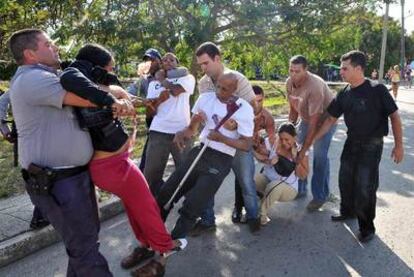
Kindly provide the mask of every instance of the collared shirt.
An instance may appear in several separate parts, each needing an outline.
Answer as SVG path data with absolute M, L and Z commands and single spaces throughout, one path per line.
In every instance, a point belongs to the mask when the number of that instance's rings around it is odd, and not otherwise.
M 290 77 L 286 80 L 286 85 L 289 104 L 299 113 L 299 115 L 302 119 L 307 122 L 310 120 L 310 117 L 316 114 L 320 114 L 322 117 L 321 121 L 327 114 L 326 110 L 330 103 L 334 97 L 332 92 L 322 78 L 312 73 L 308 72 L 308 76 L 306 80 L 299 86 L 295 87 Z
M 82 131 L 79 127 L 77 120 L 73 113 L 72 107 L 67 106 L 63 106 L 63 100 L 66 92 L 62 87 L 58 76 L 56 70 L 43 65 L 24 65 L 19 67 L 11 82 L 9 93 L 11 98 L 12 109 L 18 132 L 18 140 L 19 160 L 21 167 L 27 169 L 30 163 L 34 163 L 41 166 L 54 167 L 80 166 L 88 163 L 92 156 L 93 152 L 91 140 L 88 132 Z
M 255 95 L 252 87 L 249 81 L 244 75 L 237 71 L 229 69 L 225 67 L 224 68 L 223 74 L 229 73 L 233 73 L 236 77 L 238 81 L 238 85 L 236 90 L 235 95 L 241 98 L 250 103 L 255 99 Z M 199 82 L 199 90 L 200 94 L 208 92 L 216 92 L 217 90 L 216 84 L 210 76 L 204 75 Z

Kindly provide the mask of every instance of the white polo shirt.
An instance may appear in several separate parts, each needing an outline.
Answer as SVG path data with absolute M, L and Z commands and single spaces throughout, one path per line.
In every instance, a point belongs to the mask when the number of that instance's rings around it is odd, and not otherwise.
M 219 100 L 214 92 L 207 92 L 200 95 L 193 108 L 192 113 L 196 114 L 202 111 L 206 114 L 207 120 L 205 126 L 200 134 L 200 142 L 205 143 L 209 142 L 209 147 L 216 150 L 232 156 L 236 154 L 236 149 L 220 142 L 214 141 L 209 141 L 207 137 L 210 131 L 215 128 L 216 124 L 212 117 L 216 116 L 219 122 L 227 113 L 227 106 Z M 242 105 L 230 118 L 237 122 L 237 129 L 232 131 L 226 129 L 222 127 L 218 130 L 225 136 L 236 139 L 241 136 L 248 137 L 253 137 L 254 121 L 254 114 L 253 109 L 248 102 L 240 98 L 235 102 Z

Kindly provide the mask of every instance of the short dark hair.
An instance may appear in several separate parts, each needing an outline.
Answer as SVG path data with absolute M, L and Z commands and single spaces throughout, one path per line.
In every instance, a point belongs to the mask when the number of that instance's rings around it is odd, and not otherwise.
M 28 49 L 33 50 L 37 50 L 37 46 L 38 40 L 37 36 L 45 32 L 39 29 L 23 29 L 13 33 L 9 39 L 9 48 L 16 63 L 20 65 L 24 63 L 24 50 Z
M 298 134 L 297 133 L 295 126 L 292 122 L 285 122 L 280 125 L 278 129 L 278 134 L 280 134 L 284 132 L 289 134 L 294 137 Z
M 256 85 L 253 85 L 252 87 L 255 94 L 256 95 L 264 95 L 264 91 L 263 90 L 260 86 Z
M 97 65 L 103 67 L 107 66 L 113 59 L 113 55 L 112 54 L 109 50 L 102 46 L 98 44 L 85 44 L 79 51 L 75 58 L 78 60 L 85 60 L 90 62 L 94 65 Z
M 354 67 L 359 66 L 364 70 L 366 67 L 366 58 L 365 54 L 361 51 L 357 50 L 353 50 L 341 56 L 341 62 L 344 61 L 350 60 L 351 65 Z
M 307 68 L 308 64 L 308 62 L 306 58 L 302 55 L 297 55 L 293 56 L 290 60 L 290 63 L 293 64 L 297 65 L 300 64 L 304 67 L 302 68 Z
M 204 54 L 206 54 L 212 59 L 214 59 L 216 55 L 221 56 L 220 50 L 219 49 L 217 45 L 212 42 L 204 42 L 197 48 L 196 52 L 196 56 L 198 57 Z

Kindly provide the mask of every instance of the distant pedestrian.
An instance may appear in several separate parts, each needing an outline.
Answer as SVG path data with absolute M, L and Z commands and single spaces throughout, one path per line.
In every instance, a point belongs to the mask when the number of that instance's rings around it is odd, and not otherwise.
M 412 82 L 412 72 L 413 72 L 411 67 L 412 66 L 408 65 L 405 72 L 406 80 L 408 89 L 409 88 L 411 88 Z
M 378 73 L 376 69 L 373 69 L 372 73 L 371 74 L 371 79 L 374 80 L 378 80 Z
M 395 65 L 392 70 L 391 73 L 390 79 L 391 79 L 392 86 L 392 90 L 394 97 L 395 100 L 397 100 L 398 91 L 400 83 L 400 77 L 401 71 L 400 73 L 399 66 L 397 65 Z

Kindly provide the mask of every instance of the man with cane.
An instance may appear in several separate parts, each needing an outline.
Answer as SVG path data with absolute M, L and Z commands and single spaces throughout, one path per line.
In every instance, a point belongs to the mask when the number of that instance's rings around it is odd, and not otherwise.
M 231 168 L 232 161 L 237 149 L 246 151 L 251 147 L 254 125 L 253 121 L 254 117 L 253 109 L 248 102 L 233 95 L 237 87 L 237 76 L 231 73 L 224 74 L 219 78 L 216 93 L 212 92 L 202 94 L 193 107 L 193 115 L 189 126 L 175 135 L 174 142 L 181 148 L 196 132 L 203 121 L 205 126 L 200 135 L 201 145 L 193 148 L 188 155 L 186 159 L 169 178 L 162 188 L 157 198 L 164 220 L 172 207 L 171 203 L 175 203 L 184 195 L 185 200 L 179 211 L 180 216 L 171 234 L 174 239 L 185 237 L 192 228 L 210 200 L 214 195 L 229 172 Z

